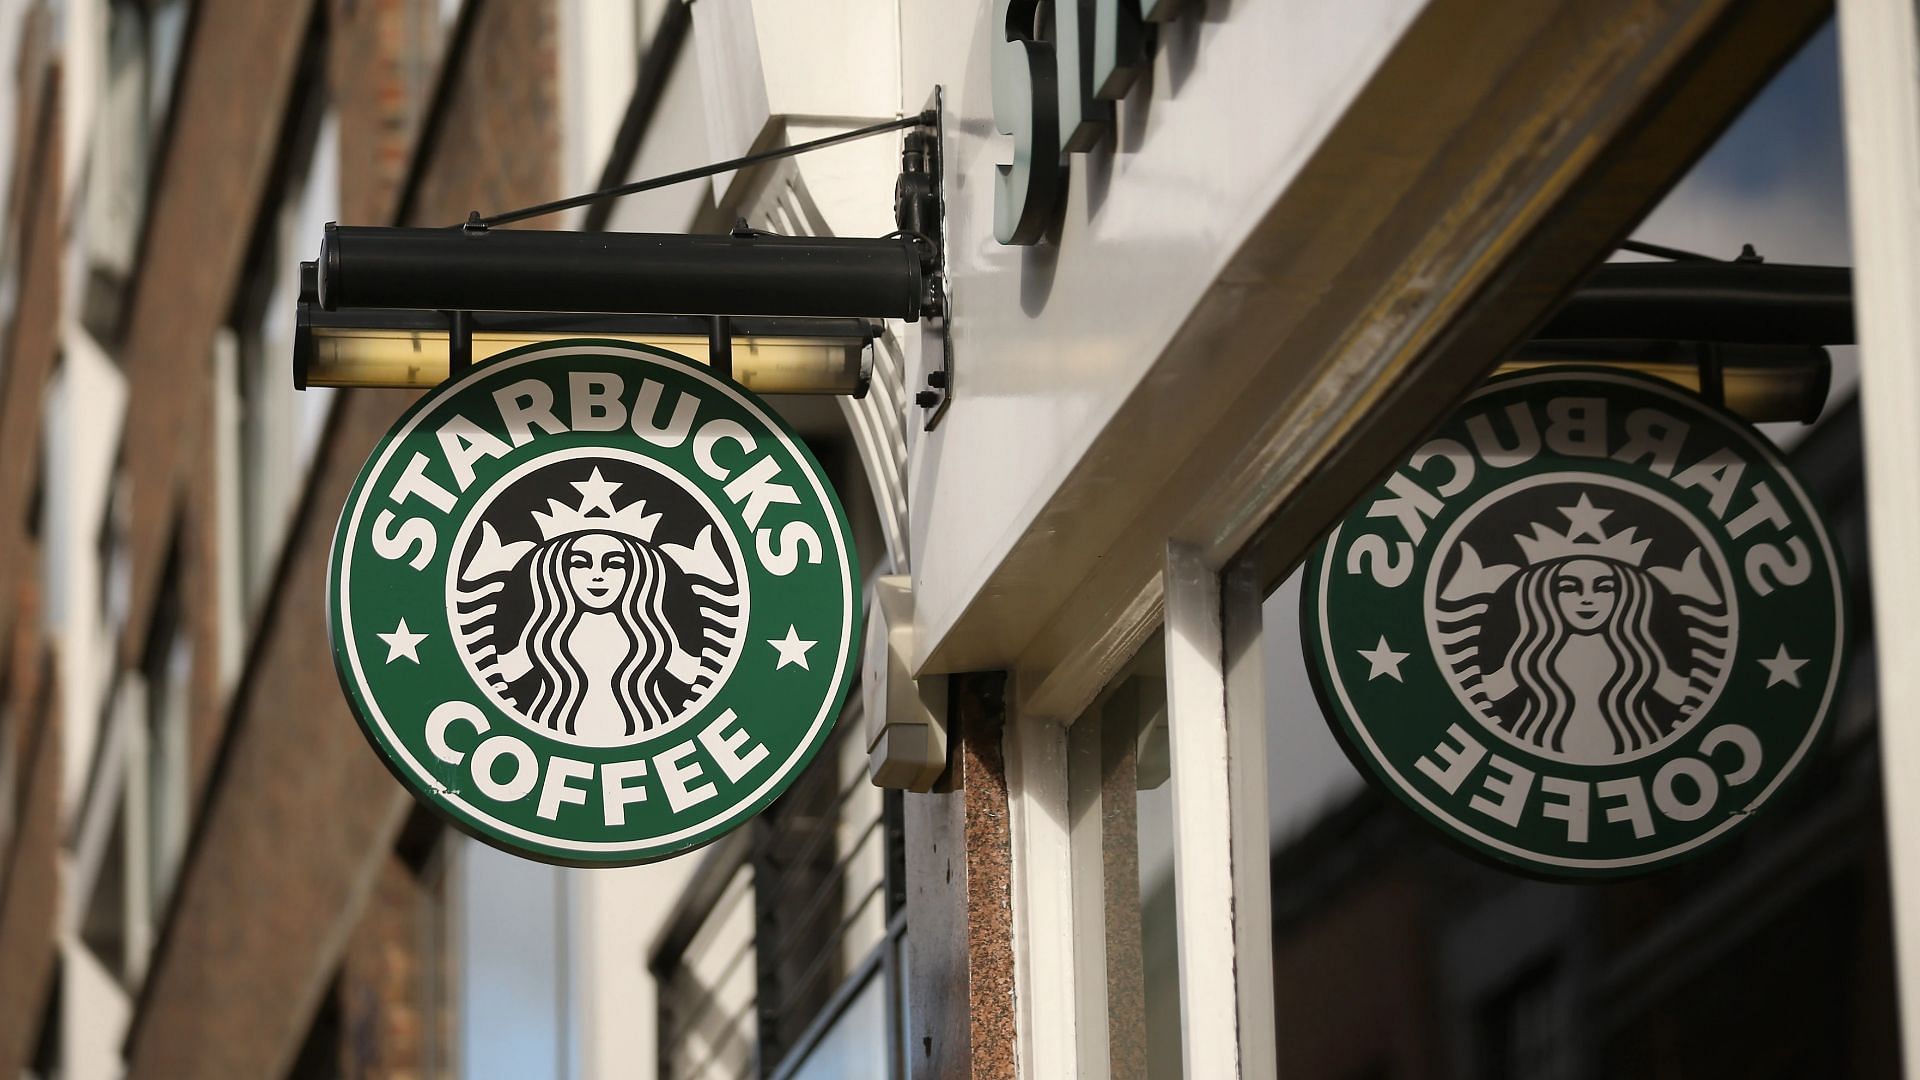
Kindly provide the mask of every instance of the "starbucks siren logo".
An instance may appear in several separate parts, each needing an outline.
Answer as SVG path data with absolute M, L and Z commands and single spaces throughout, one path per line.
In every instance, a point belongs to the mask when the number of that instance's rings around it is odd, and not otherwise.
M 715 838 L 776 798 L 828 736 L 848 687 L 858 614 L 856 565 L 843 514 L 806 448 L 755 398 L 688 359 L 641 347 L 594 341 L 537 346 L 494 359 L 427 396 L 400 421 L 369 460 L 343 514 L 335 542 L 329 596 L 337 668 L 363 729 L 394 773 L 456 824 L 506 849 L 557 863 L 619 864 L 664 858 Z
M 1482 852 L 1538 872 L 1568 876 L 1635 873 L 1696 849 L 1736 827 L 1795 769 L 1822 728 L 1845 655 L 1839 574 L 1822 524 L 1776 453 L 1749 427 L 1662 383 L 1582 369 L 1494 380 L 1333 533 L 1311 562 L 1302 615 L 1312 674 L 1337 735 L 1368 772 L 1429 819 Z
M 493 702 L 519 722 L 564 741 L 600 746 L 623 745 L 676 723 L 708 700 L 730 670 L 744 640 L 747 592 L 737 570 L 742 560 L 730 531 L 696 488 L 674 493 L 675 477 L 653 471 L 643 456 L 600 449 L 585 457 L 565 454 L 533 460 L 528 471 L 497 486 L 468 519 L 480 527 L 454 543 L 462 558 L 450 561 L 454 641 L 462 659 Z M 546 493 L 577 490 L 579 504 L 569 507 Z M 648 512 L 648 495 L 622 496 L 626 490 L 649 491 L 658 511 Z M 546 509 L 529 509 L 529 501 L 544 501 Z M 689 542 L 668 541 L 678 532 Z

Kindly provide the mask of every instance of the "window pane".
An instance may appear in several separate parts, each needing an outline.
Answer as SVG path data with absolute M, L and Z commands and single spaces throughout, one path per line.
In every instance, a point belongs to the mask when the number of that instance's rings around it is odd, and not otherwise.
M 1105 928 L 1105 933 L 1079 933 L 1080 969 L 1105 972 L 1104 984 L 1082 983 L 1083 1015 L 1088 1025 L 1104 1028 L 1104 1038 L 1082 1039 L 1083 1053 L 1106 1052 L 1108 1072 L 1115 1077 L 1178 1077 L 1181 1073 L 1179 978 L 1174 889 L 1174 837 L 1162 637 L 1157 635 L 1142 647 L 1135 662 L 1112 682 L 1069 732 L 1076 919 Z
M 754 891 L 751 867 L 740 865 L 671 969 L 663 973 L 659 994 L 661 1012 L 659 1041 L 660 1075 L 671 1080 L 702 1080 L 746 1076 L 756 1060 L 757 1038 Z
M 476 841 L 462 840 L 457 863 L 460 896 L 459 951 L 456 967 L 459 989 L 460 1061 L 478 1075 L 521 1076 L 564 1075 L 570 1033 L 567 1009 L 565 870 L 512 856 Z
M 888 1055 L 887 1004 L 884 980 L 876 971 L 791 1075 L 791 1080 L 837 1080 L 854 1077 L 884 1077 L 890 1075 Z
M 1636 880 L 1589 884 L 1543 883 L 1462 853 L 1439 830 L 1363 780 L 1330 732 L 1301 659 L 1299 575 L 1269 597 L 1264 614 L 1277 1041 L 1285 1075 L 1311 1077 L 1392 1076 L 1524 1077 L 1897 1075 L 1899 1067 L 1869 621 L 1854 613 L 1851 664 L 1827 721 L 1830 734 L 1752 820 L 1714 849 Z M 1636 235 L 1726 258 L 1751 240 L 1770 261 L 1842 263 L 1846 257 L 1832 30 L 1820 33 Z M 1867 595 L 1860 433 L 1850 354 L 1836 349 L 1835 387 L 1820 425 L 1767 427 L 1830 526 L 1857 608 Z M 1393 649 L 1427 648 L 1427 643 L 1394 641 Z

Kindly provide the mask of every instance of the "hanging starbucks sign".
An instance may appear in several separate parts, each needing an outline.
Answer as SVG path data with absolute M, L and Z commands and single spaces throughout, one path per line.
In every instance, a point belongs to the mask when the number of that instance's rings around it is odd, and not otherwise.
M 529 347 L 487 361 L 422 398 L 386 435 L 362 470 L 343 511 L 332 548 L 328 596 L 334 658 L 341 682 L 365 733 L 385 763 L 417 796 L 461 828 L 499 847 L 545 861 L 592 866 L 664 859 L 710 841 L 754 816 L 790 784 L 828 737 L 849 688 L 859 616 L 857 563 L 844 514 L 817 462 L 778 416 L 748 392 L 687 357 L 624 343 L 581 340 Z
M 1845 620 L 1840 572 L 1821 519 L 1773 447 L 1748 425 L 1663 382 L 1601 369 L 1559 369 L 1492 380 L 1339 525 L 1310 561 L 1302 592 L 1303 639 L 1316 689 L 1337 736 L 1368 776 L 1444 831 L 1481 853 L 1534 873 L 1569 877 L 1638 874 L 1694 852 L 1742 827 L 1801 765 L 1825 727 L 1843 665 Z

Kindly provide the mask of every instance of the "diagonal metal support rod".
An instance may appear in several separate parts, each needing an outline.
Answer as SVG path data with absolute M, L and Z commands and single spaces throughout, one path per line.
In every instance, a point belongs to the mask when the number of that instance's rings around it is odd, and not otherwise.
M 1706 255 L 1639 240 L 1627 239 L 1620 243 L 1619 250 L 1680 262 L 1717 262 L 1724 261 Z
M 929 111 L 784 147 L 780 147 L 667 175 L 650 178 L 484 217 L 474 216 L 457 227 L 473 229 L 510 223 L 733 171 L 763 162 L 796 155 L 888 132 L 934 124 L 938 115 Z

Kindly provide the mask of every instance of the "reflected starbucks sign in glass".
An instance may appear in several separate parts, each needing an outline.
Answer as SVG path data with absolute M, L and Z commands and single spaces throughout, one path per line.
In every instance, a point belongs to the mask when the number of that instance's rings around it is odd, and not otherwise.
M 1823 730 L 1843 666 L 1845 624 L 1839 568 L 1818 515 L 1773 448 L 1751 427 L 1666 384 L 1616 372 L 1562 369 L 1497 379 L 1475 395 L 1340 525 L 1310 562 L 1302 597 L 1303 635 L 1317 691 L 1339 739 L 1368 774 L 1419 813 L 1480 852 L 1532 872 L 1561 877 L 1641 873 L 1738 830 L 1801 765 Z
M 342 514 L 332 551 L 329 596 L 333 651 L 341 681 L 365 732 L 390 769 L 421 798 L 468 832 L 518 854 L 569 864 L 628 864 L 665 858 L 704 843 L 746 821 L 783 791 L 828 737 L 849 686 L 859 616 L 857 563 L 844 515 L 816 461 L 782 421 L 749 393 L 685 357 L 636 346 L 580 340 L 535 347 L 499 356 L 422 398 L 384 438 L 362 471 Z

